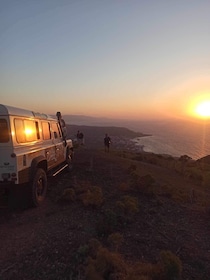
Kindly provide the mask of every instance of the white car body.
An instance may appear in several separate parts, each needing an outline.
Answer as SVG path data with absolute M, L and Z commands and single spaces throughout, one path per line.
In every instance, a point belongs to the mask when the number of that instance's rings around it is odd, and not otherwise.
M 65 139 L 62 127 L 57 119 L 44 114 L 36 113 L 32 111 L 17 108 L 0 104 L 0 187 L 15 184 L 15 185 L 28 183 L 33 185 L 37 169 L 41 169 L 46 175 L 55 174 L 65 167 L 70 166 L 70 162 L 73 154 L 73 145 L 71 139 Z M 35 202 L 34 205 L 39 204 L 39 202 Z M 40 197 L 42 201 L 45 198 Z

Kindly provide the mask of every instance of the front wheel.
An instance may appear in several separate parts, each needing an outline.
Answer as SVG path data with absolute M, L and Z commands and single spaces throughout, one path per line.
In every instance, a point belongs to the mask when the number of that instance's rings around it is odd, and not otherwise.
M 47 177 L 46 173 L 42 168 L 38 168 L 36 171 L 31 184 L 31 201 L 33 206 L 39 206 L 44 200 L 46 196 L 47 190 Z

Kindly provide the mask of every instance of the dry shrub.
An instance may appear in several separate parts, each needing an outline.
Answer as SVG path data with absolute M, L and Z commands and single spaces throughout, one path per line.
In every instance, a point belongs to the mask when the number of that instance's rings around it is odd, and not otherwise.
M 130 186 L 129 183 L 123 182 L 122 182 L 118 185 L 118 189 L 123 192 L 125 192 L 130 190 Z
M 170 185 L 166 185 L 162 187 L 162 191 L 161 195 L 172 199 L 172 200 L 176 201 L 180 203 L 185 203 L 190 201 L 190 193 L 188 189 L 183 186 L 184 187 L 180 186 L 179 188 L 176 188 Z
M 144 154 L 140 154 L 132 159 L 136 160 L 141 161 L 156 165 L 158 163 L 158 159 L 159 155 L 151 153 L 142 153 Z
M 133 160 L 139 161 L 143 161 L 144 159 L 144 154 L 142 153 L 143 154 L 140 153 L 136 156 L 132 157 Z
M 129 280 L 138 280 L 142 279 L 147 280 L 177 280 L 181 278 L 182 269 L 182 265 L 180 259 L 170 251 L 162 251 L 160 254 L 160 260 L 157 264 L 145 263 L 138 262 L 136 263 L 132 266 L 130 266 L 129 272 L 126 278 L 124 279 Z
M 207 173 L 206 171 L 204 175 L 203 173 L 203 175 L 202 178 L 203 176 L 202 181 L 202 186 L 205 188 L 210 189 L 210 172 L 208 171 Z
M 96 227 L 96 231 L 98 236 L 101 237 L 107 236 L 115 231 L 120 226 L 119 223 L 120 222 L 118 214 L 110 209 L 109 209 L 105 211 L 103 218 L 102 218 L 97 222 Z
M 135 164 L 131 164 L 128 169 L 128 173 L 131 173 L 137 170 L 137 166 Z
M 192 166 L 194 167 L 186 167 L 184 171 L 183 169 L 183 174 L 184 176 L 189 178 L 193 180 L 194 181 L 198 182 L 198 183 L 202 181 L 202 176 L 203 178 L 202 171 L 198 169 L 199 168 Z
M 176 172 L 182 174 L 183 172 L 183 163 L 179 161 L 176 161 L 174 168 Z
M 185 162 L 185 163 L 190 161 L 191 160 L 193 159 L 187 155 L 183 155 L 179 157 L 179 161 L 184 162 Z
M 89 246 L 87 245 L 81 245 L 76 252 L 74 256 L 74 260 L 78 267 L 79 264 L 83 264 L 84 262 L 87 258 L 89 251 Z
M 96 186 L 92 186 L 88 188 L 86 192 L 80 195 L 80 198 L 84 205 L 86 206 L 99 207 L 103 202 L 103 194 L 101 188 Z
M 161 280 L 161 271 L 160 267 L 156 264 L 145 263 L 139 262 L 134 263 L 136 264 L 130 265 L 129 272 L 125 279 L 126 280 Z
M 60 198 L 59 197 L 59 201 L 71 201 L 69 202 L 75 201 L 76 197 L 76 196 L 75 192 L 73 188 L 68 188 L 64 190 Z
M 133 172 L 130 174 L 130 185 L 132 189 L 137 189 L 137 188 L 139 184 L 140 177 L 137 173 Z
M 102 247 L 102 245 L 100 241 L 95 238 L 91 238 L 93 239 L 90 239 L 88 244 L 89 250 L 89 254 L 92 258 L 96 258 L 97 252 L 100 247 Z
M 160 256 L 160 260 L 159 265 L 162 271 L 162 279 L 167 280 L 174 280 L 179 279 L 181 278 L 182 268 L 182 264 L 179 258 L 170 251 L 161 251 Z
M 162 185 L 160 193 L 163 197 L 171 198 L 173 193 L 174 188 L 170 185 L 166 184 L 168 185 Z
M 140 177 L 140 182 L 139 182 L 142 186 L 147 187 L 149 187 L 155 183 L 155 179 L 149 174 L 147 174 L 145 175 Z
M 122 256 L 119 254 L 115 252 L 111 252 L 107 249 L 103 247 L 99 247 L 95 258 L 93 258 L 89 257 L 88 260 L 86 270 L 86 279 L 89 280 L 98 279 L 96 280 L 111 279 L 123 279 L 122 277 L 127 274 L 127 267 L 125 262 Z
M 178 189 L 173 189 L 172 196 L 171 196 L 173 200 L 174 200 L 178 202 L 184 203 L 189 202 L 190 198 L 190 193 L 188 192 L 187 191 L 185 188 L 182 188 Z
M 116 204 L 119 214 L 123 216 L 128 216 L 133 215 L 139 211 L 138 199 L 134 197 L 130 196 L 123 196 L 121 200 L 116 202 Z
M 150 154 L 150 156 L 148 156 L 147 161 L 147 162 L 151 164 L 156 165 L 158 164 L 158 160 L 156 155 L 154 154 Z
M 155 184 L 156 182 L 154 178 L 149 174 L 143 175 L 145 176 L 140 176 L 134 173 L 133 173 L 131 177 L 131 188 L 135 190 L 137 190 L 143 194 L 149 196 L 155 196 L 156 187 Z
M 113 247 L 115 251 L 118 251 L 120 246 L 121 246 L 124 240 L 123 235 L 117 232 L 116 233 L 110 234 L 108 237 L 108 242 L 111 246 L 112 247 Z
M 89 243 L 89 255 L 86 262 L 85 272 L 87 280 L 105 280 L 103 279 L 112 280 L 151 280 L 176 280 L 181 279 L 182 265 L 180 259 L 170 251 L 161 251 L 160 256 L 160 260 L 155 264 L 139 262 L 133 263 L 129 263 L 124 260 L 123 256 L 116 252 L 111 252 L 106 248 L 102 246 L 100 242 L 96 239 L 92 239 Z M 122 237 L 119 233 L 115 233 L 109 236 L 108 240 L 117 243 L 122 241 Z
M 89 181 L 78 181 L 80 182 L 76 182 L 74 187 L 75 191 L 76 194 L 79 195 L 84 193 L 88 191 L 89 188 L 91 188 L 91 185 Z

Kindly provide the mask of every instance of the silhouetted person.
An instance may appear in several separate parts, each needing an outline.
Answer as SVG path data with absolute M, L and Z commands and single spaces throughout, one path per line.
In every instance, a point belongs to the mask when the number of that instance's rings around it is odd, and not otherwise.
M 104 142 L 105 152 L 109 152 L 110 142 L 111 144 L 111 138 L 107 135 L 109 134 L 105 134 Z
M 80 137 L 80 131 L 78 129 L 77 136 L 77 141 L 79 144 L 80 139 L 79 141 Z
M 67 133 L 67 130 L 65 122 L 63 118 L 62 117 L 62 116 L 60 112 L 57 112 L 56 115 L 59 122 L 63 138 L 66 144 Z
M 84 135 L 81 131 L 79 136 L 81 144 L 82 145 L 84 145 Z
M 77 135 L 77 140 L 78 144 L 84 145 L 84 134 L 78 130 Z

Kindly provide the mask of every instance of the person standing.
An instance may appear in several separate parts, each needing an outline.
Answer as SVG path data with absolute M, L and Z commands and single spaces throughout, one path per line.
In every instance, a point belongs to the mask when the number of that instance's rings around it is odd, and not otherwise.
M 65 142 L 66 145 L 67 131 L 67 130 L 65 122 L 63 118 L 62 117 L 61 112 L 57 112 L 56 114 L 61 130 L 63 138 L 63 139 Z
M 79 145 L 84 145 L 84 134 L 78 130 L 77 135 L 77 141 Z
M 110 142 L 111 144 L 111 139 L 106 132 L 105 136 L 104 141 L 105 152 L 109 152 Z
M 81 143 L 81 145 L 84 145 L 84 135 L 81 131 L 79 136 Z
M 80 144 L 80 131 L 78 129 L 77 134 L 76 138 L 77 136 L 77 143 Z

